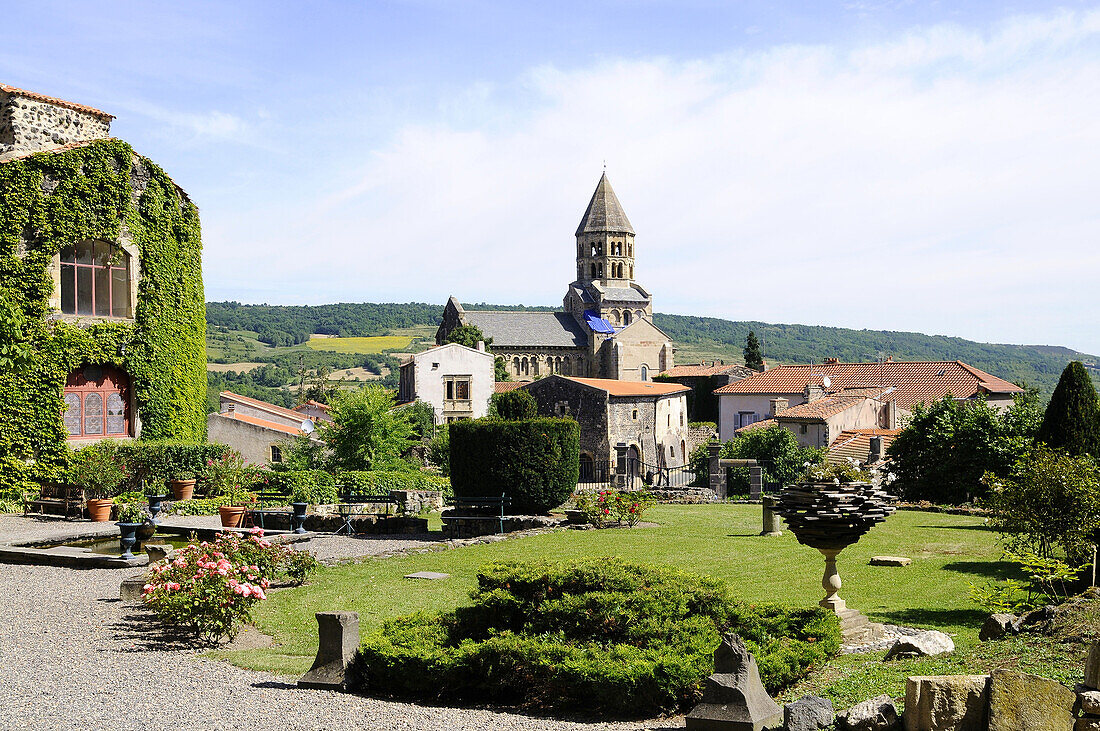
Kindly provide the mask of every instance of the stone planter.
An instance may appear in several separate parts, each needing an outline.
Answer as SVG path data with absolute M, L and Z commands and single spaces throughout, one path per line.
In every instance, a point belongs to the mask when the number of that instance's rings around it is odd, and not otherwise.
M 292 532 L 296 534 L 303 534 L 307 532 L 304 527 L 305 520 L 308 507 L 308 503 L 302 502 L 290 503 L 293 511 L 291 518 Z
M 176 500 L 188 500 L 192 499 L 196 480 L 192 479 L 188 480 L 174 480 L 170 481 L 173 499 Z
M 240 528 L 246 508 L 243 506 L 229 506 L 223 505 L 218 508 L 222 526 L 228 528 Z
M 124 559 L 130 559 L 135 558 L 132 550 L 137 542 L 137 530 L 144 524 L 140 523 L 127 523 L 119 522 L 115 524 L 119 527 L 121 535 L 120 540 L 120 557 Z
M 163 508 L 163 502 L 168 499 L 169 495 L 159 495 L 155 496 L 147 496 L 149 508 L 153 522 L 156 523 L 159 515 Z
M 110 499 L 87 499 L 87 508 L 90 520 L 94 522 L 106 522 L 110 520 L 113 506 L 113 501 Z

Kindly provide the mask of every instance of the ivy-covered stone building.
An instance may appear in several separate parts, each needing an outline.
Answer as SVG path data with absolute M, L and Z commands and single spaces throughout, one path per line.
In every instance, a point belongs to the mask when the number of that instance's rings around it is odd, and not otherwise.
M 0 494 L 61 478 L 70 449 L 105 438 L 203 440 L 205 436 L 205 320 L 199 215 L 196 206 L 162 169 L 120 140 L 109 138 L 111 115 L 96 109 L 0 84 Z

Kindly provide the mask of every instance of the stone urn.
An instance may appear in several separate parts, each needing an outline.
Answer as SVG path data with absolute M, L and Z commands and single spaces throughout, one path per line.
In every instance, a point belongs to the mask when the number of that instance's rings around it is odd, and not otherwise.
M 783 518 L 800 543 L 819 550 L 825 558 L 825 569 L 821 584 L 827 595 L 818 603 L 840 615 L 846 639 L 851 639 L 869 626 L 866 618 L 853 610 L 849 610 L 838 594 L 842 584 L 836 565 L 837 555 L 846 547 L 854 543 L 875 525 L 896 511 L 893 502 L 897 499 L 867 482 L 845 483 L 805 483 L 789 486 L 780 493 L 774 510 Z

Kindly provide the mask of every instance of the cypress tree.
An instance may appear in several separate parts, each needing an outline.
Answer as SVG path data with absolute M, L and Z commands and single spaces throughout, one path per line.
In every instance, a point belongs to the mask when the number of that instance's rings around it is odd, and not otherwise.
M 1062 449 L 1073 455 L 1089 454 L 1100 457 L 1100 402 L 1095 388 L 1088 372 L 1081 362 L 1073 361 L 1066 366 L 1048 405 L 1037 439 L 1051 447 Z
M 763 371 L 764 367 L 763 358 L 760 344 L 756 336 L 754 331 L 750 331 L 746 339 L 746 342 L 743 350 L 745 366 L 754 370 Z

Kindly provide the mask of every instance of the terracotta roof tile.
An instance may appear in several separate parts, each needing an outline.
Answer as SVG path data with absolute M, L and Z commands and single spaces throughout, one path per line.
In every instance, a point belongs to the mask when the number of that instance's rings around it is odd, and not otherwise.
M 643 382 L 627 381 L 612 379 L 604 379 L 558 376 L 552 377 L 558 377 L 602 390 L 613 396 L 661 396 L 688 392 L 691 388 L 675 383 Z
M 504 382 L 495 382 L 494 389 L 495 393 L 502 393 L 511 391 L 519 388 L 524 385 L 524 382 L 510 381 Z
M 717 375 L 736 374 L 743 378 L 754 374 L 757 372 L 743 366 L 732 364 L 716 364 L 710 365 L 698 364 L 696 365 L 682 365 L 676 366 L 660 374 L 669 377 L 704 377 Z
M 230 413 L 224 412 L 213 415 L 220 417 L 235 420 L 276 431 L 296 436 L 305 433 L 299 428 L 293 427 L 280 423 L 236 412 Z
M 59 99 L 42 94 L 21 89 L 4 84 L 0 84 L 0 92 L 4 92 L 38 101 L 49 103 L 57 106 L 91 114 L 95 116 L 114 119 L 115 116 L 92 107 Z
M 869 397 L 863 396 L 831 396 L 788 408 L 778 412 L 774 417 L 778 422 L 787 419 L 808 420 L 824 420 L 830 417 L 843 412 L 865 401 Z
M 870 437 L 879 436 L 883 437 L 883 447 L 887 449 L 901 431 L 897 429 L 854 429 L 842 431 L 832 443 L 829 448 L 828 456 L 831 460 L 836 461 L 847 458 L 854 458 L 863 463 L 867 458 L 870 448 Z
M 1013 394 L 1022 391 L 1018 386 L 959 361 L 889 361 L 881 363 L 840 363 L 778 366 L 748 378 L 734 382 L 715 390 L 716 394 L 758 393 L 763 394 L 800 394 L 812 380 L 814 385 L 823 385 L 823 376 L 830 378 L 829 393 L 842 392 L 848 389 L 881 386 L 894 387 L 894 392 L 885 398 L 896 401 L 899 407 L 908 409 L 919 402 L 929 403 L 950 393 L 957 398 L 970 398 L 979 393 Z
M 778 422 L 774 419 L 764 419 L 739 428 L 735 432 L 740 433 L 748 430 L 757 429 L 764 429 L 778 426 Z
M 299 421 L 303 419 L 302 414 L 270 403 L 244 396 L 227 391 L 220 392 L 221 399 L 226 399 L 251 406 L 285 418 L 293 419 Z

